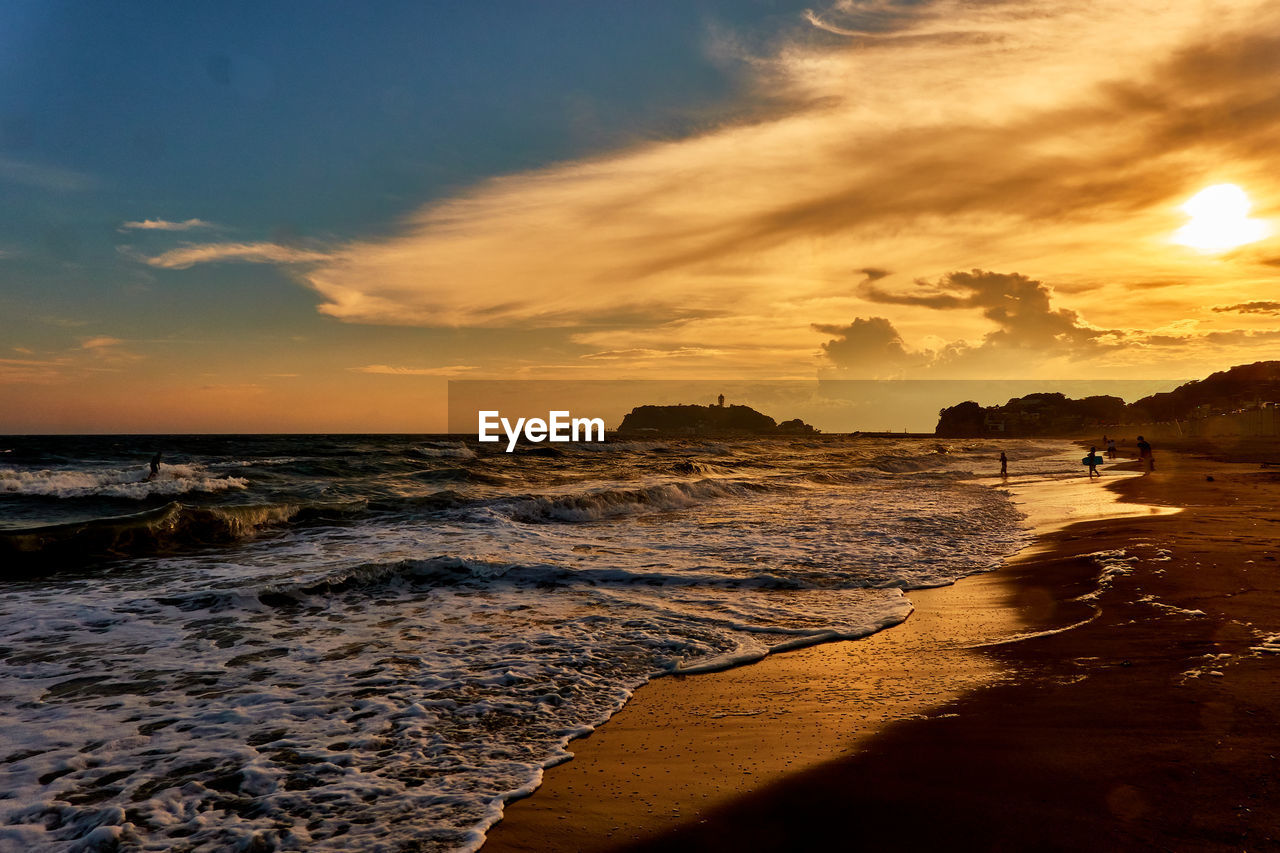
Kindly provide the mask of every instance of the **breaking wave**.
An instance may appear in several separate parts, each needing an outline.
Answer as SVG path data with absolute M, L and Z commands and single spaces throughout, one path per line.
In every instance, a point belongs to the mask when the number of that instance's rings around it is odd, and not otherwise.
M 68 523 L 0 531 L 0 556 L 19 575 L 75 568 L 109 557 L 134 557 L 159 554 L 196 546 L 224 544 L 251 538 L 267 528 L 305 521 L 338 520 L 358 509 L 344 506 L 308 507 L 290 505 L 196 507 L 173 502 L 158 508 L 131 514 Z
M 176 496 L 191 492 L 213 492 L 247 488 L 250 481 L 241 477 L 211 475 L 203 466 L 193 464 L 171 465 L 162 464 L 157 478 L 147 480 L 145 468 L 54 469 L 34 470 L 0 469 L 0 494 L 8 494 L 63 498 L 108 497 L 140 500 L 156 496 Z
M 876 439 L 609 442 L 508 454 L 448 436 L 15 437 L 0 469 L 0 572 L 13 579 L 0 598 L 0 673 L 8 696 L 6 726 L 24 746 L 4 763 L 0 839 L 40 849 L 355 849 L 475 850 L 507 801 L 536 787 L 544 767 L 568 758 L 567 741 L 606 720 L 650 677 L 731 667 L 798 645 L 862 636 L 906 619 L 912 606 L 903 592 L 989 569 L 1024 540 L 1006 496 L 971 479 L 991 475 L 996 447 L 1006 447 L 1019 472 L 1079 471 L 1079 453 L 1025 443 L 973 446 Z M 146 482 L 142 446 L 166 448 L 160 478 Z
M 773 491 L 794 491 L 797 486 L 779 482 L 719 479 L 667 482 L 632 488 L 605 487 L 570 495 L 530 495 L 489 503 L 489 509 L 510 520 L 527 523 L 550 522 L 586 522 L 656 511 L 684 509 L 710 501 Z
M 449 443 L 438 443 L 411 448 L 411 454 L 423 458 L 432 459 L 439 458 L 462 459 L 477 459 L 477 454 L 461 442 L 451 442 Z

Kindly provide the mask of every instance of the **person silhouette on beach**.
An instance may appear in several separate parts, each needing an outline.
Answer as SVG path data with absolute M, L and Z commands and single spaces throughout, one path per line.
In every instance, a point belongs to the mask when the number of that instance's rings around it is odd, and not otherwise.
M 1003 478 L 1007 478 L 1008 474 L 1007 468 L 1008 464 L 1008 460 L 1005 452 L 1001 451 L 999 458 L 1000 466 L 1000 476 Z
M 1117 445 L 1116 440 L 1114 438 L 1107 440 L 1106 446 L 1108 458 L 1112 460 L 1116 459 L 1117 449 Z
M 149 481 L 154 480 L 159 474 L 160 461 L 162 456 L 160 452 L 156 452 L 150 462 L 150 473 L 146 479 Z
M 1154 459 L 1150 443 L 1146 441 L 1144 437 L 1139 435 L 1137 439 L 1137 445 L 1140 464 L 1141 462 L 1145 473 L 1150 473 L 1154 471 Z
M 1089 471 L 1089 475 L 1091 478 L 1095 476 L 1102 477 L 1097 469 L 1098 462 L 1101 458 L 1096 454 L 1096 446 L 1091 446 L 1089 454 L 1087 458 L 1087 464 Z

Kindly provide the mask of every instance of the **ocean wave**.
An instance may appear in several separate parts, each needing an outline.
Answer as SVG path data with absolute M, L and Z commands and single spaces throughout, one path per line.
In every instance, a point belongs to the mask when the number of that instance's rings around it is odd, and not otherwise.
M 643 513 L 684 509 L 713 500 L 777 490 L 791 490 L 793 486 L 777 482 L 707 478 L 695 481 L 662 483 L 633 488 L 601 488 L 578 494 L 562 495 L 528 495 L 489 503 L 485 508 L 509 520 L 528 523 L 549 522 L 587 522 Z
M 822 471 L 810 472 L 804 476 L 807 481 L 820 485 L 845 485 L 865 482 L 877 478 L 878 475 L 869 471 L 857 470 L 848 470 Z
M 196 507 L 173 502 L 153 510 L 76 522 L 48 525 L 0 532 L 0 556 L 20 575 L 83 567 L 103 560 L 133 557 L 173 551 L 189 547 L 232 543 L 253 537 L 265 529 L 291 523 L 332 521 L 363 508 L 343 505 L 309 506 L 290 504 L 246 506 Z
M 56 567 L 94 551 L 150 557 L 104 560 L 80 574 L 6 585 L 0 608 L 14 730 L 32 749 L 10 755 L 4 837 L 44 848 L 109 846 L 118 827 L 122 846 L 245 849 L 272 844 L 316 849 L 475 849 L 507 800 L 535 788 L 543 766 L 567 759 L 566 740 L 606 720 L 638 685 L 657 675 L 723 668 L 799 645 L 859 636 L 907 618 L 911 603 L 901 589 L 944 583 L 986 568 L 1021 542 L 1014 511 L 998 491 L 962 481 L 993 461 L 938 454 L 930 441 L 746 440 L 719 447 L 677 439 L 662 453 L 650 443 L 563 446 L 565 459 L 521 459 L 474 444 L 478 459 L 411 452 L 462 447 L 446 436 L 328 437 L 147 439 L 221 473 L 249 478 L 250 489 L 148 502 L 0 496 L 14 533 L 53 540 L 29 555 L 34 564 Z M 135 468 L 140 440 L 40 441 L 0 468 Z M 939 463 L 920 472 L 886 473 L 864 464 L 913 451 Z M 33 526 L 92 514 L 116 516 L 59 528 Z M 257 457 L 274 460 L 269 468 L 232 464 Z M 494 487 L 469 475 L 476 472 L 505 479 Z M 0 552 L 4 572 L 16 562 Z
M 158 599 L 160 603 L 186 610 L 225 610 L 229 608 L 253 608 L 260 604 L 272 607 L 285 607 L 306 603 L 309 599 L 324 598 L 354 592 L 381 594 L 395 587 L 466 587 L 489 588 L 496 584 L 546 590 L 563 587 L 714 588 L 724 590 L 787 590 L 818 589 L 812 584 L 766 571 L 730 575 L 710 572 L 670 571 L 641 571 L 618 568 L 584 568 L 544 563 L 505 562 L 473 556 L 438 555 L 434 557 L 365 564 L 332 571 L 326 575 L 251 589 L 225 590 L 201 590 Z
M 408 451 L 413 455 L 424 458 L 439 458 L 472 459 L 477 458 L 477 454 L 461 442 L 441 442 L 412 448 Z
M 725 473 L 723 469 L 717 466 L 706 463 L 689 460 L 682 460 L 671 464 L 670 469 L 673 473 L 687 475 L 708 475 Z
M 935 454 L 906 456 L 885 456 L 869 460 L 862 464 L 881 472 L 893 474 L 908 473 L 918 473 L 932 470 L 948 463 L 948 455 L 944 451 Z
M 367 507 L 369 511 L 397 515 L 429 513 L 469 505 L 469 500 L 462 493 L 451 489 L 447 489 L 429 494 L 379 498 L 368 500 Z
M 270 457 L 252 459 L 220 461 L 215 463 L 216 467 L 227 468 L 269 467 L 289 465 L 301 462 L 310 461 L 308 457 L 288 456 Z
M 249 482 L 246 478 L 212 475 L 202 466 L 195 464 L 161 464 L 159 476 L 146 480 L 144 467 L 83 469 L 42 469 L 38 470 L 0 469 L 0 494 L 64 498 L 102 497 L 140 500 L 155 496 L 175 496 L 191 492 L 212 492 L 248 488 Z
M 443 467 L 417 471 L 408 476 L 415 480 L 430 482 L 450 482 L 471 483 L 495 486 L 506 486 L 511 484 L 511 478 L 499 474 L 486 472 L 460 467 Z
M 677 443 L 663 441 L 641 442 L 637 441 L 625 442 L 619 442 L 617 446 L 628 446 L 655 455 L 678 454 L 687 454 L 696 453 L 713 456 L 734 456 L 734 450 L 725 443 L 700 439 L 685 439 Z

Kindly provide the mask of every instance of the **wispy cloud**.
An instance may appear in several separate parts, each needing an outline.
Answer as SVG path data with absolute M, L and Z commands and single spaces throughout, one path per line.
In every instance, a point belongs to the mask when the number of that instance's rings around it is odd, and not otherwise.
M 259 395 L 265 393 L 267 389 L 256 383 L 213 383 L 200 386 L 199 390 L 203 392 L 232 395 Z
M 463 375 L 478 369 L 475 365 L 453 365 L 434 367 L 416 367 L 394 366 L 382 364 L 373 364 L 364 366 L 347 368 L 352 371 L 369 374 L 403 376 L 417 376 L 450 377 Z
M 710 327 L 717 317 L 775 316 L 788 319 L 790 345 L 799 348 L 820 303 L 827 309 L 865 305 L 844 271 L 873 264 L 929 278 L 967 267 L 1010 269 L 1085 289 L 1119 279 L 1180 279 L 1193 287 L 1226 281 L 1228 276 L 1166 243 L 1179 224 L 1176 205 L 1225 158 L 1194 156 L 1205 147 L 1229 151 L 1258 194 L 1280 193 L 1248 151 L 1262 148 L 1280 109 L 1260 102 L 1258 66 L 1280 69 L 1280 48 L 1251 20 L 1244 36 L 1231 30 L 1248 21 L 1239 4 L 1212 5 L 1220 14 L 1161 11 L 1127 2 L 1095 0 L 1086 13 L 1046 3 L 931 3 L 928 14 L 904 15 L 895 3 L 863 30 L 899 35 L 936 35 L 940 27 L 984 32 L 1001 43 L 923 39 L 848 45 L 793 44 L 775 56 L 772 80 L 806 106 L 772 119 L 491 181 L 417 212 L 398 237 L 343 246 L 301 276 L 323 297 L 322 312 L 352 322 L 454 326 L 610 326 L 658 330 L 676 321 Z M 1251 118 L 1237 123 L 1189 122 L 1188 111 L 1237 109 Z M 983 335 L 981 306 L 975 305 L 966 333 Z
M 99 365 L 110 368 L 118 368 L 128 364 L 142 360 L 144 356 L 130 349 L 126 340 L 109 336 L 94 336 L 81 341 L 79 349 L 93 357 Z
M 555 328 L 584 350 L 577 361 L 608 368 L 627 361 L 607 354 L 628 352 L 659 369 L 686 363 L 796 372 L 875 341 L 902 348 L 903 359 L 957 345 L 973 352 L 1019 347 L 1018 369 L 1103 345 L 1162 368 L 1133 329 L 1160 327 L 1191 316 L 1204 327 L 1179 337 L 1208 345 L 1227 319 L 1206 306 L 1262 297 L 1272 285 L 1277 240 L 1211 260 L 1169 242 L 1184 220 L 1177 207 L 1205 184 L 1233 181 L 1247 188 L 1261 217 L 1280 210 L 1273 141 L 1280 105 L 1271 93 L 1280 71 L 1280 9 L 1262 0 L 1215 0 L 1183 5 L 1125 0 L 894 3 L 849 0 L 795 18 L 797 37 L 754 63 L 762 102 L 786 107 L 676 141 L 649 144 L 487 181 L 415 211 L 391 237 L 316 249 L 247 242 L 186 246 L 146 260 L 167 269 L 228 260 L 287 263 L 320 297 L 319 311 L 347 322 L 436 327 Z M 994 270 L 1025 313 L 1016 316 L 956 277 L 955 270 Z M 920 288 L 859 285 L 869 267 L 927 283 Z M 1150 282 L 1174 282 L 1145 300 L 1132 296 Z M 411 370 L 370 364 L 367 373 Z M 943 311 L 947 340 L 936 339 Z M 1071 306 L 1048 301 L 1069 292 Z
M 89 325 L 89 321 L 84 319 L 53 315 L 43 315 L 37 318 L 41 322 L 53 326 L 63 328 L 78 328 Z
M 0 384 L 50 384 L 85 379 L 92 376 L 119 371 L 145 358 L 128 348 L 128 342 L 119 338 L 107 336 L 94 336 L 82 340 L 76 345 L 53 351 L 37 351 L 28 347 L 11 347 L 13 351 L 23 358 L 0 358 Z
M 856 30 L 830 23 L 822 18 L 814 10 L 804 10 L 803 17 L 813 26 L 823 31 L 838 35 L 856 37 L 880 35 L 863 30 Z
M 311 263 L 332 260 L 332 253 L 306 248 L 302 248 L 269 242 L 251 243 L 216 243 L 184 246 L 153 256 L 143 256 L 139 258 L 150 266 L 167 269 L 183 269 L 200 264 L 226 262 L 230 261 L 280 264 Z
M 1280 302 L 1272 301 L 1254 301 L 1250 302 L 1224 306 L 1215 306 L 1212 310 L 1218 313 L 1234 313 L 1275 315 L 1280 313 Z
M 92 351 L 118 347 L 125 343 L 122 339 L 105 336 L 99 336 L 86 339 L 80 343 L 81 349 Z
M 973 21 L 973 13 L 957 16 L 954 3 L 944 2 L 905 4 L 884 0 L 842 0 L 821 13 L 810 8 L 801 13 L 804 20 L 817 29 L 831 34 L 853 38 L 909 38 L 950 30 L 947 21 L 956 19 Z
M 679 347 L 667 350 L 649 348 L 635 348 L 594 352 L 581 357 L 587 360 L 616 361 L 634 362 L 639 359 L 649 360 L 654 359 L 681 359 L 693 357 L 715 357 L 724 353 L 720 349 L 701 347 Z
M 117 229 L 123 232 L 132 230 L 153 231 L 180 232 L 202 229 L 218 229 L 222 227 L 213 223 L 196 218 L 179 221 L 173 221 L 161 219 L 147 219 L 136 221 L 125 221 Z
M 20 359 L 0 358 L 0 384 L 49 384 L 61 381 L 64 377 L 64 371 L 68 364 L 67 359 Z
M 18 160 L 0 156 L 0 182 L 8 182 L 56 192 L 75 192 L 91 190 L 101 186 L 101 182 L 88 174 L 55 166 Z

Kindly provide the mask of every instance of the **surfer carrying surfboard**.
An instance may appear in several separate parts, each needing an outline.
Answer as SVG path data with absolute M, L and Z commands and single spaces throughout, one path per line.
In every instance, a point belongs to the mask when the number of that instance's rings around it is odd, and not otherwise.
M 1089 477 L 1101 476 L 1096 467 L 1103 462 L 1103 458 L 1096 453 L 1096 446 L 1090 448 L 1089 454 L 1082 459 L 1082 463 L 1089 467 Z

